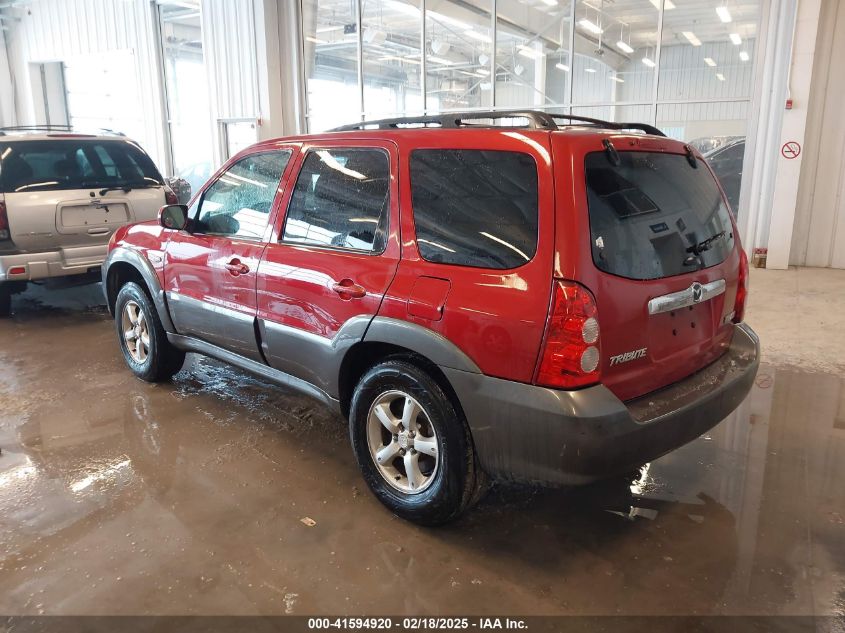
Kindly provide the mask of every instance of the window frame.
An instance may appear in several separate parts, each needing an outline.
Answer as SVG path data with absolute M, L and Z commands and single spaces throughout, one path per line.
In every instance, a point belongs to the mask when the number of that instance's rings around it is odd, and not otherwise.
M 189 213 L 195 205 L 195 210 L 193 214 L 189 214 L 190 228 L 190 235 L 205 236 L 216 238 L 248 241 L 253 242 L 263 242 L 267 240 L 267 228 L 274 226 L 274 213 L 282 192 L 282 186 L 286 180 L 285 176 L 296 158 L 295 149 L 291 146 L 281 148 L 264 148 L 234 157 L 220 168 L 216 174 L 205 184 L 198 196 L 189 207 Z M 259 156 L 275 153 L 288 153 L 288 159 L 279 177 L 270 210 L 267 215 L 267 224 L 264 229 L 264 234 L 260 237 L 241 236 L 237 234 L 227 234 L 206 232 L 197 230 L 202 206 L 209 191 L 235 166 L 245 160 Z
M 541 165 L 534 154 L 523 149 L 495 147 L 445 145 L 431 146 L 426 145 L 412 148 L 408 153 L 407 163 L 409 183 L 409 203 L 411 214 L 411 222 L 414 232 L 414 247 L 420 260 L 428 264 L 439 266 L 451 266 L 482 271 L 493 271 L 497 273 L 506 273 L 519 270 L 535 261 L 540 250 L 542 217 L 542 188 Z M 530 258 L 516 266 L 505 268 L 496 268 L 451 262 L 434 261 L 426 258 L 420 249 L 418 244 L 417 217 L 413 202 L 414 190 L 411 161 L 414 153 L 421 151 L 463 151 L 496 152 L 519 154 L 529 157 L 534 165 L 536 180 L 537 204 L 537 225 L 534 250 Z
M 386 252 L 390 238 L 392 203 L 393 162 L 390 150 L 380 145 L 336 145 L 311 145 L 302 149 L 299 159 L 299 164 L 295 174 L 291 174 L 290 181 L 290 193 L 287 199 L 282 222 L 276 240 L 276 244 L 292 247 L 306 247 L 341 253 L 350 253 L 371 256 L 382 256 Z M 387 160 L 387 196 L 384 208 L 386 216 L 384 228 L 385 240 L 380 250 L 371 250 L 286 240 L 284 236 L 292 205 L 300 176 L 304 169 L 309 155 L 321 151 L 377 151 L 383 154 Z

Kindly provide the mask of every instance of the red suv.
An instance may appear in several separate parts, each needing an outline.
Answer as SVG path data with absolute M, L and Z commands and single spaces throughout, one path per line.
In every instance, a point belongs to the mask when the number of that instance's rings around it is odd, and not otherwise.
M 145 381 L 167 380 L 181 368 L 186 351 L 209 355 L 316 397 L 348 417 L 351 442 L 364 477 L 376 496 L 399 516 L 430 525 L 451 520 L 478 498 L 487 477 L 560 485 L 581 483 L 629 471 L 703 434 L 736 408 L 751 388 L 758 366 L 759 339 L 742 321 L 749 269 L 725 196 L 702 155 L 648 125 L 610 122 L 527 111 L 444 115 L 356 124 L 328 133 L 262 142 L 245 150 L 225 164 L 186 206 L 164 206 L 158 222 L 118 229 L 103 267 L 104 288 L 126 363 Z

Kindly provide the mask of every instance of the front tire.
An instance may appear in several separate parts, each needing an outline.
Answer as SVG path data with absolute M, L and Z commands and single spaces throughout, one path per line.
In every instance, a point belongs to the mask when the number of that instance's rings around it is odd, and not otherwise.
M 185 358 L 185 353 L 173 347 L 168 341 L 155 307 L 146 292 L 136 283 L 128 282 L 119 291 L 115 305 L 115 321 L 118 338 L 125 361 L 134 374 L 139 378 L 148 382 L 162 382 L 168 380 L 181 369 Z
M 431 376 L 419 367 L 403 359 L 390 359 L 370 369 L 359 381 L 352 398 L 349 423 L 351 440 L 358 464 L 368 485 L 377 498 L 399 517 L 425 525 L 438 525 L 454 520 L 476 500 L 483 480 L 475 458 L 471 437 L 466 423 L 458 407 Z

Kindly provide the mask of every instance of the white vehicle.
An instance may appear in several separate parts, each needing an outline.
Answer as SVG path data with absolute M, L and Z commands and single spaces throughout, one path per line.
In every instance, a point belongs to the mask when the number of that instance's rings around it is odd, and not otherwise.
M 0 128 L 0 317 L 9 315 L 12 293 L 22 291 L 28 283 L 49 280 L 69 284 L 99 281 L 100 267 L 106 255 L 108 242 L 114 231 L 125 224 L 155 219 L 161 206 L 178 202 L 151 159 L 137 143 L 117 134 L 88 135 L 66 131 L 56 132 L 43 128 Z

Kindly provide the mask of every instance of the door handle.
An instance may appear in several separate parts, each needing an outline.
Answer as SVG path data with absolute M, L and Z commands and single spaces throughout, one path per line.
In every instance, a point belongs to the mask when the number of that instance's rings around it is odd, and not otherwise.
M 339 282 L 331 284 L 332 290 L 344 299 L 359 298 L 366 296 L 366 290 L 349 278 L 345 278 Z
M 249 267 L 241 262 L 239 259 L 235 258 L 225 265 L 225 267 L 233 276 L 237 276 L 247 274 L 249 271 Z

